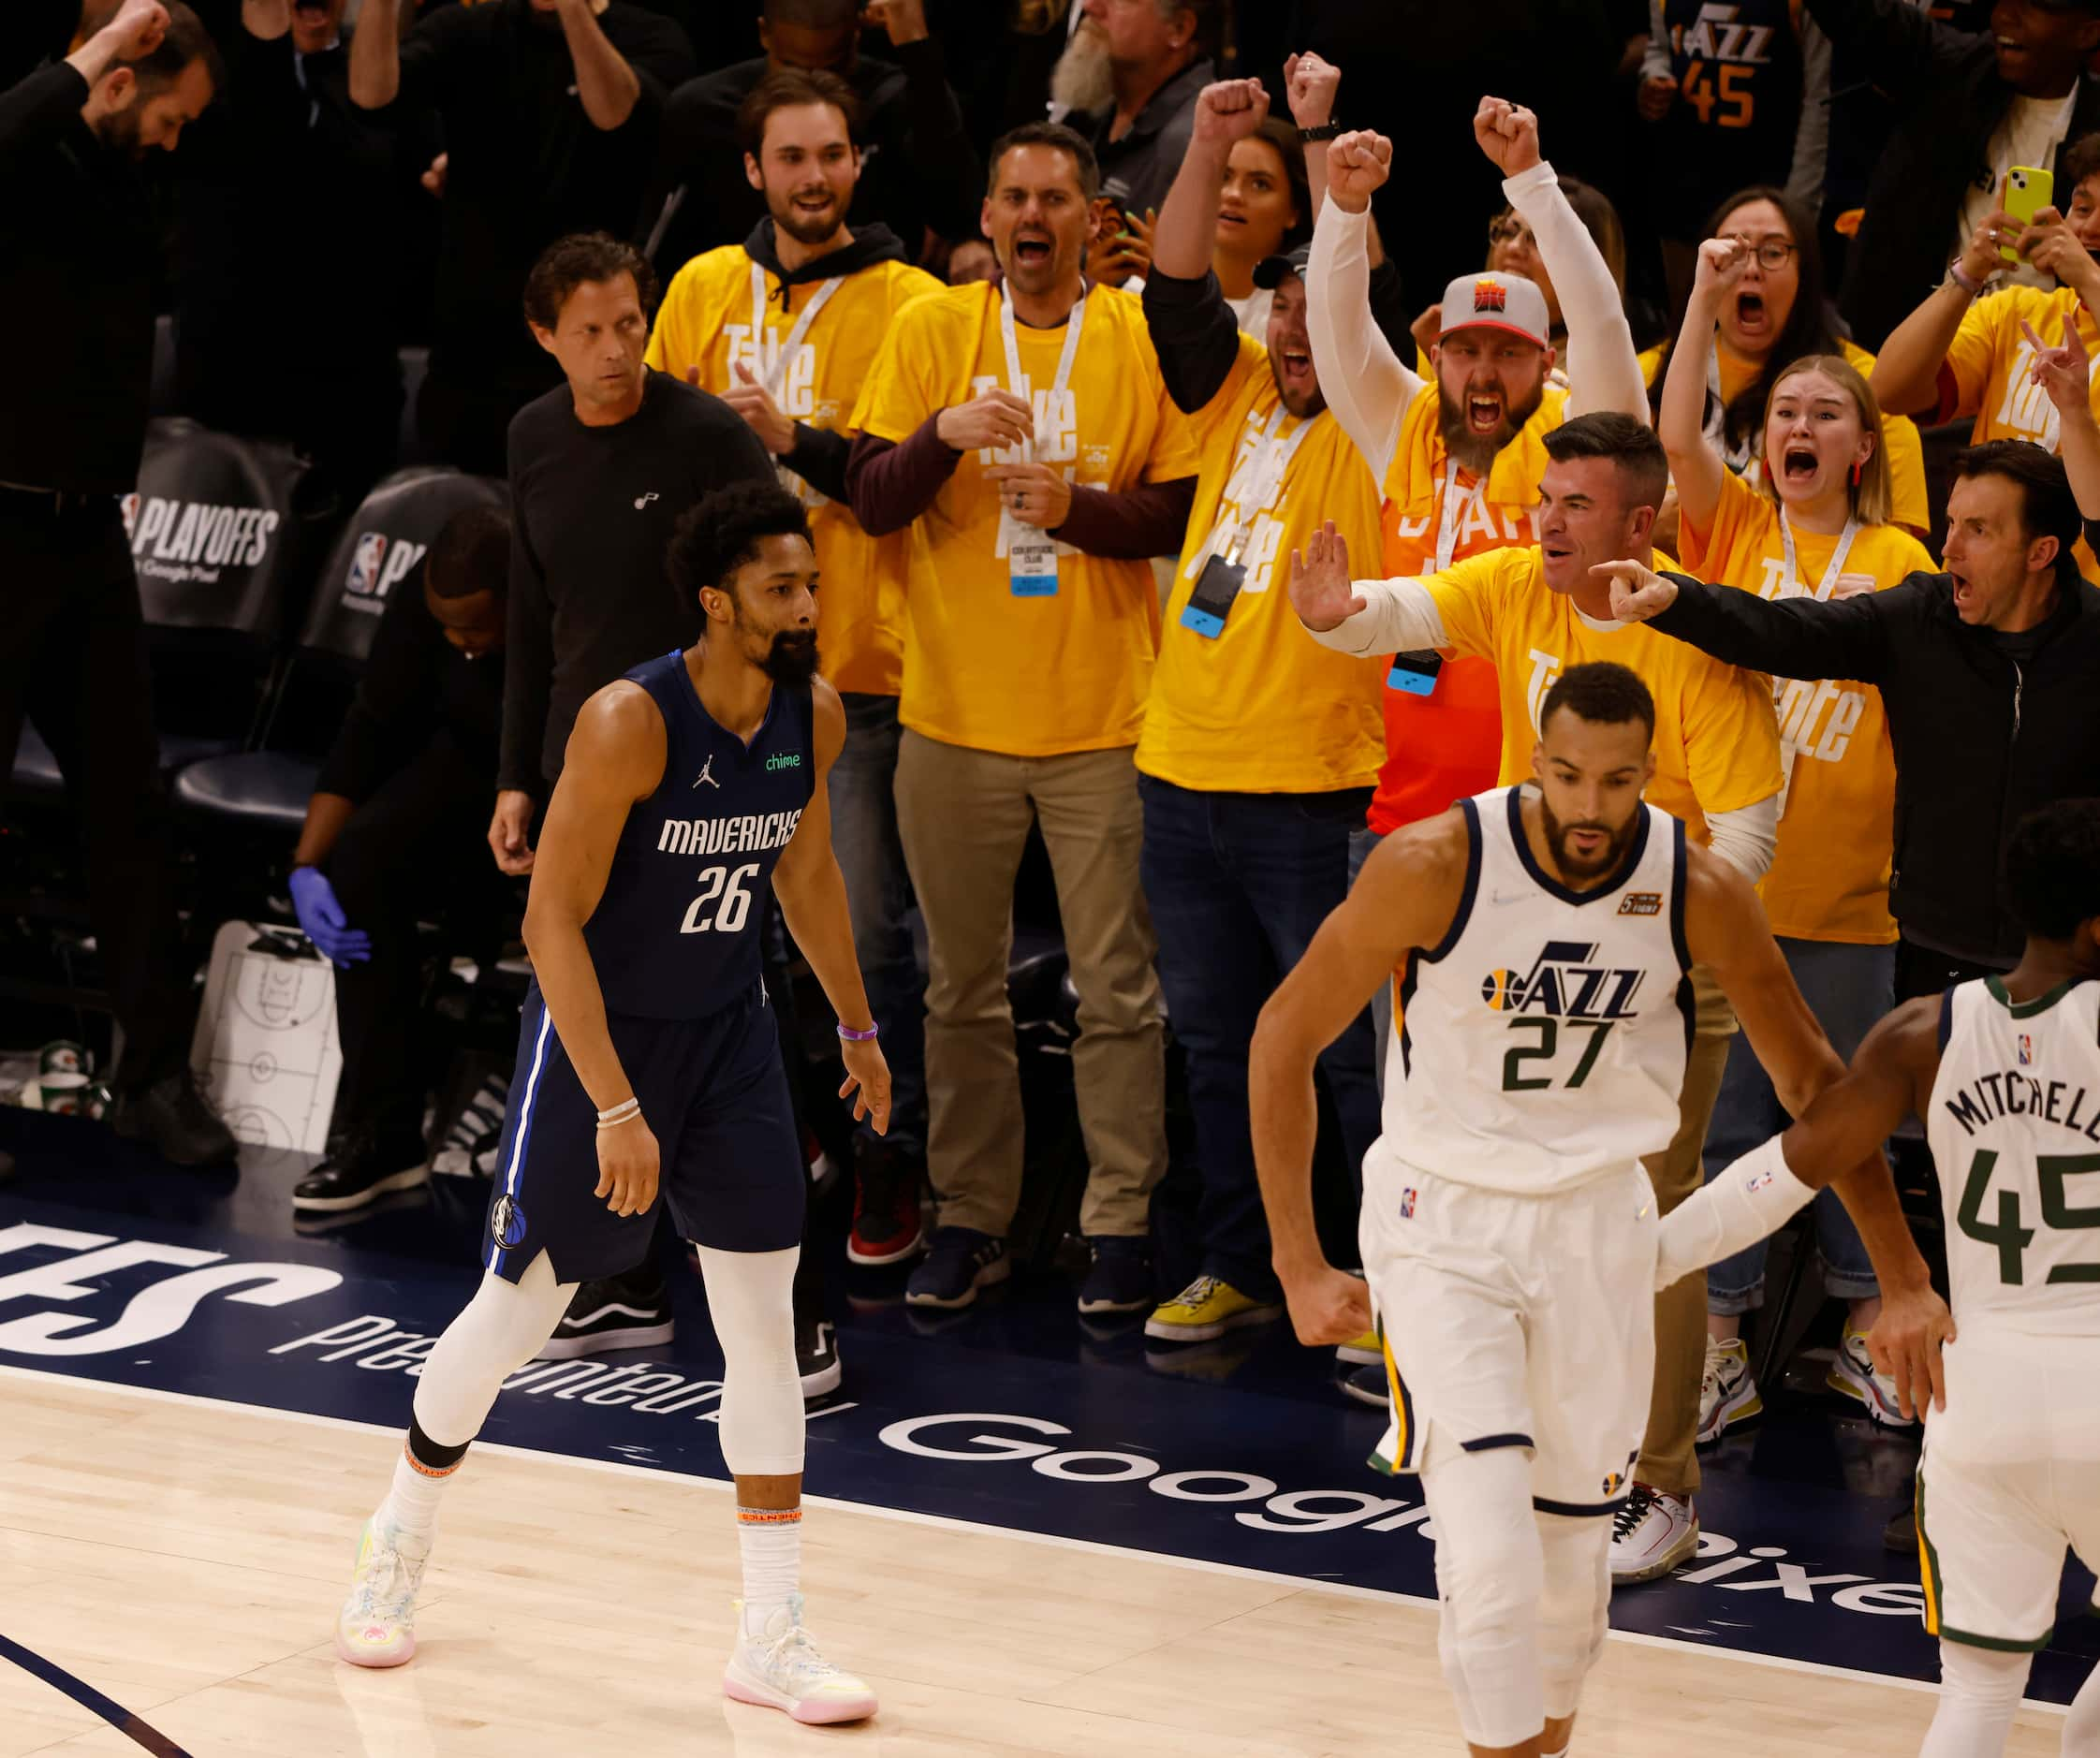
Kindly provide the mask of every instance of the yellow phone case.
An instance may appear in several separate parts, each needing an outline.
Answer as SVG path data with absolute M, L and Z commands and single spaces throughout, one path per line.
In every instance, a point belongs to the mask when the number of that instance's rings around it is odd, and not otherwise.
M 2053 174 L 2047 168 L 2015 166 L 2008 169 L 2002 206 L 2005 212 L 2020 222 L 2023 227 L 2032 224 L 2036 212 L 2051 204 L 2053 194 Z M 2001 244 L 1999 255 L 2005 262 L 2011 264 L 2019 261 L 2019 252 L 2010 244 Z

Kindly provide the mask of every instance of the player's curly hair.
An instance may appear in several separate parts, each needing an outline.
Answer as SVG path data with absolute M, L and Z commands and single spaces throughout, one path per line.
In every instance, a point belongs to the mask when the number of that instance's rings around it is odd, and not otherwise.
M 2057 800 L 2022 817 L 2008 839 L 2004 855 L 2004 883 L 2011 915 L 2026 933 L 2037 939 L 2059 943 L 2070 940 L 2082 923 L 2100 915 L 2100 798 L 2082 798 Z
M 682 604 L 691 607 L 704 587 L 723 588 L 735 570 L 756 558 L 759 542 L 771 535 L 799 535 L 809 541 L 811 535 L 806 513 L 798 498 L 772 481 L 748 480 L 736 482 L 709 493 L 679 519 L 666 556 L 667 575 Z
M 1640 721 L 1652 738 L 1655 724 L 1655 708 L 1649 687 L 1633 670 L 1615 662 L 1581 663 L 1564 671 L 1545 695 L 1537 722 L 1542 732 L 1557 711 L 1565 707 L 1583 721 L 1605 725 Z

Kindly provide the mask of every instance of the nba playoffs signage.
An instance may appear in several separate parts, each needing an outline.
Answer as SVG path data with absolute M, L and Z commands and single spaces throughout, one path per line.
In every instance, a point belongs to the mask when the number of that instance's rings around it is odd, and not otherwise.
M 361 531 L 354 538 L 350 565 L 343 587 L 344 608 L 362 613 L 379 614 L 391 589 L 409 573 L 427 551 L 428 545 L 406 538 L 390 538 L 384 532 Z
M 880 1316 L 845 1333 L 846 1399 L 812 1415 L 807 1456 L 813 1494 L 1425 1600 L 1433 1598 L 1432 1524 L 1414 1479 L 1377 1477 L 1363 1465 L 1384 1420 L 1309 1386 L 1300 1397 L 1160 1377 L 1107 1345 L 1098 1360 L 1035 1358 L 913 1332 Z M 78 1208 L 0 1194 L 0 1365 L 400 1428 L 433 1341 L 474 1287 L 476 1268 L 154 1223 L 130 1226 Z M 1916 1565 L 1880 1548 L 1887 1500 L 1713 1470 L 1699 1501 L 1706 1529 L 1695 1563 L 1668 1580 L 1616 1595 L 1610 1616 L 1618 1629 L 1921 1680 L 1936 1677 L 1936 1654 L 1921 1630 Z M 720 1365 L 694 1290 L 680 1278 L 681 1338 L 667 1355 L 529 1363 L 507 1381 L 484 1433 L 493 1443 L 719 1480 Z M 2037 1657 L 2031 1695 L 2067 1701 L 2100 1641 L 2067 1602 L 2054 1649 Z M 1882 1478 L 1901 1488 L 1901 1444 L 1875 1434 Z

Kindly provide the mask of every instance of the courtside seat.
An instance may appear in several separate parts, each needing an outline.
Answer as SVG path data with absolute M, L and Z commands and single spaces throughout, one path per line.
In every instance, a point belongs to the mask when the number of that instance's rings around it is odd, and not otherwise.
M 226 754 L 192 763 L 176 774 L 174 795 L 184 807 L 224 817 L 281 826 L 294 836 L 301 827 L 319 769 L 319 763 L 295 754 L 272 750 Z

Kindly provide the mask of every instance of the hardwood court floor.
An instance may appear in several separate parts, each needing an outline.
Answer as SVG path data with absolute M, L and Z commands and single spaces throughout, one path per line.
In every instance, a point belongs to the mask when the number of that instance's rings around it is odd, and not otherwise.
M 725 1486 L 482 1447 L 448 1493 L 410 1667 L 364 1673 L 335 1661 L 329 1635 L 360 1520 L 383 1490 L 398 1440 L 381 1431 L 0 1370 L 0 1632 L 102 1691 L 198 1758 L 409 1758 L 808 1754 L 850 1744 L 872 1754 L 1084 1754 L 1092 1758 L 1462 1753 L 1435 1661 L 1433 1608 L 1378 1596 L 832 1504 L 812 1511 L 804 1562 L 814 1626 L 830 1654 L 871 1677 L 884 1699 L 880 1719 L 859 1728 L 814 1731 L 718 1694 L 736 1562 Z M 1934 1704 L 1931 1692 L 1894 1682 L 1614 1636 L 1588 1690 L 1575 1750 L 1583 1758 L 1713 1758 L 1729 1752 L 1789 1758 L 1914 1754 Z M 41 1681 L 0 1660 L 0 1758 L 34 1752 L 138 1754 L 142 1749 Z M 2061 1717 L 2026 1709 L 2009 1750 L 2023 1758 L 2057 1752 Z

